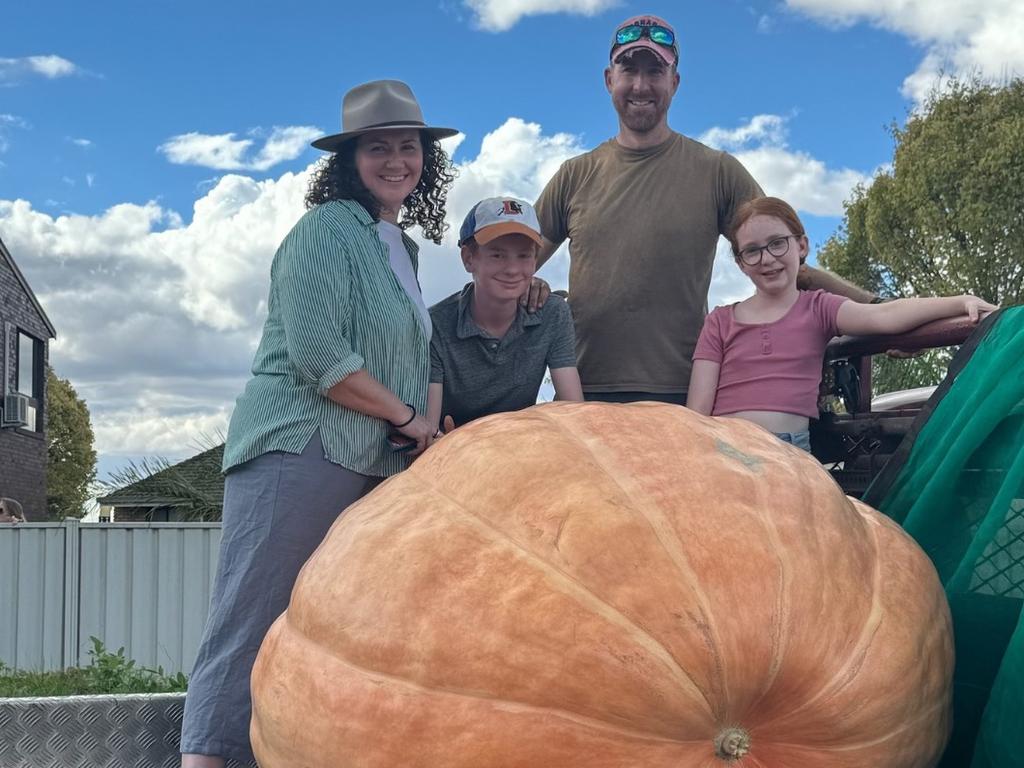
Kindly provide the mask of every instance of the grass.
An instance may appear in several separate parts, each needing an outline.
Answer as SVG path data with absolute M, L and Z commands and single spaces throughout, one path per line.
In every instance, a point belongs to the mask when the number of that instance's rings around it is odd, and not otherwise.
M 123 647 L 114 652 L 107 651 L 99 639 L 91 637 L 93 647 L 89 652 L 91 663 L 85 667 L 46 672 L 13 670 L 0 662 L 0 697 L 25 697 L 97 694 L 179 692 L 186 690 L 187 680 L 184 674 L 167 675 L 161 667 L 154 669 L 137 666 L 134 660 L 125 657 Z

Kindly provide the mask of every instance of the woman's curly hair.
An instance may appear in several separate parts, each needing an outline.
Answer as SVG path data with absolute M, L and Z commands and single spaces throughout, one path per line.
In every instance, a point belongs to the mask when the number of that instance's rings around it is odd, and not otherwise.
M 447 154 L 436 139 L 421 130 L 420 134 L 423 151 L 423 168 L 420 180 L 403 204 L 400 225 L 404 230 L 418 223 L 426 238 L 440 245 L 447 225 L 444 219 L 447 193 L 457 174 Z M 379 220 L 381 206 L 361 181 L 354 161 L 357 142 L 354 138 L 342 144 L 338 151 L 321 160 L 311 177 L 305 200 L 307 209 L 332 200 L 350 199 L 362 205 L 375 220 Z

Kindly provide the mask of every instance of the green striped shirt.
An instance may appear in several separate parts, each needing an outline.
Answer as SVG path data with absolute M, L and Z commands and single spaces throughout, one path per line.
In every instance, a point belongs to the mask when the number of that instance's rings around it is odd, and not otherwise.
M 391 453 L 386 444 L 389 423 L 341 406 L 326 397 L 326 392 L 347 376 L 363 368 L 420 413 L 425 412 L 429 364 L 429 343 L 413 303 L 390 267 L 388 247 L 380 241 L 372 218 L 360 204 L 346 200 L 324 203 L 307 212 L 284 239 L 272 262 L 268 315 L 252 367 L 253 375 L 237 402 L 230 421 L 223 463 L 224 471 L 272 450 L 299 454 L 319 427 L 327 459 L 363 475 L 389 476 L 409 466 L 408 455 Z M 402 236 L 416 271 L 418 265 L 418 248 L 410 238 Z

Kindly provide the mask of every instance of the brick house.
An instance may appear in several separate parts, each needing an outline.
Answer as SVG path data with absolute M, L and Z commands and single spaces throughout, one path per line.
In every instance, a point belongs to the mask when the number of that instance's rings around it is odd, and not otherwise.
M 3 345 L 0 361 L 0 465 L 0 497 L 12 498 L 22 504 L 26 518 L 30 521 L 47 520 L 46 483 L 47 453 L 46 428 L 46 370 L 49 340 L 57 337 L 54 328 L 4 243 L 0 239 L 0 341 Z
M 224 480 L 221 470 L 224 446 L 221 444 L 97 499 L 100 506 L 100 522 L 141 522 L 212 521 L 220 520 L 223 502 Z

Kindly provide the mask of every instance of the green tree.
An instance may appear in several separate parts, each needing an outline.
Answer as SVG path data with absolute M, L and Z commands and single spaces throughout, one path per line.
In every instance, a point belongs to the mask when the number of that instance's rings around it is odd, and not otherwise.
M 47 439 L 48 443 L 47 490 L 48 515 L 55 518 L 80 517 L 84 514 L 84 506 L 90 495 L 90 487 L 96 476 L 96 453 L 94 449 L 94 436 L 86 403 L 80 399 L 69 381 L 59 377 L 47 366 L 47 393 L 46 404 L 48 415 Z
M 895 146 L 892 167 L 879 173 L 869 186 L 858 187 L 846 205 L 845 219 L 838 233 L 827 242 L 818 257 L 823 266 L 886 297 L 973 294 L 1005 306 L 1024 300 L 1024 79 L 1017 78 L 999 87 L 977 80 L 955 80 L 944 89 L 934 91 L 919 110 L 910 115 L 904 127 L 891 126 Z M 878 358 L 872 375 L 876 392 L 939 383 L 952 353 L 948 350 L 937 350 L 909 361 Z

